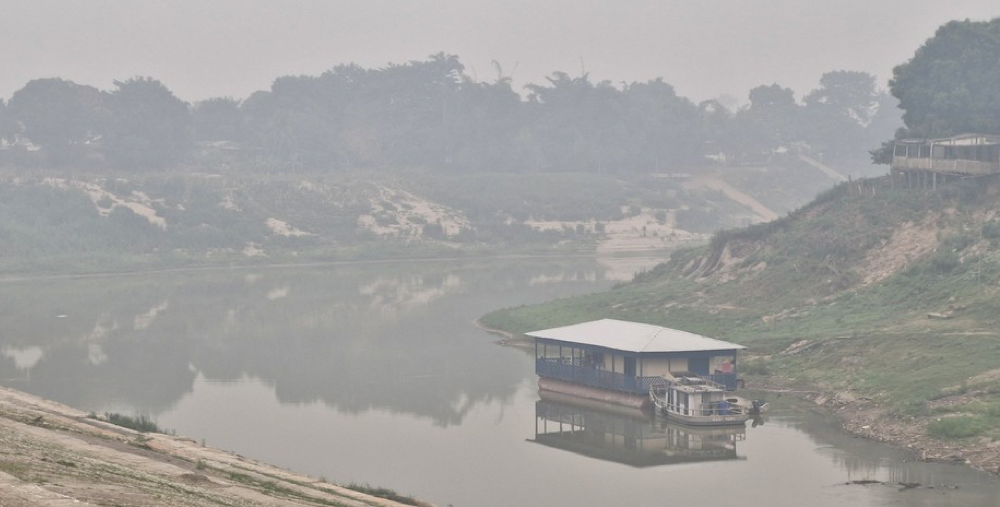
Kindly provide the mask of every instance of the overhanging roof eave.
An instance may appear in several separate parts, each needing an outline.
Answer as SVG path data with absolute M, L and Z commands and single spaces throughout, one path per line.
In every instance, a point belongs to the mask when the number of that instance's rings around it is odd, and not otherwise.
M 532 338 L 558 342 L 572 346 L 587 346 L 632 353 L 664 353 L 745 350 L 744 346 L 679 330 L 641 323 L 608 319 L 602 319 L 578 324 L 524 333 Z

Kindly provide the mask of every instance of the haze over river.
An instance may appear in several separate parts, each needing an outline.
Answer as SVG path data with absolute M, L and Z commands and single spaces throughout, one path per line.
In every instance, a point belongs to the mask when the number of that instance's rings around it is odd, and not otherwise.
M 498 338 L 474 327 L 472 320 L 493 309 L 606 289 L 649 261 L 604 262 L 564 259 L 372 263 L 300 268 L 246 269 L 8 282 L 0 283 L 0 383 L 88 411 L 150 414 L 164 427 L 211 445 L 344 484 L 352 482 L 384 486 L 444 506 L 616 506 L 765 504 L 769 506 L 999 506 L 1000 484 L 995 477 L 956 466 L 911 462 L 905 453 L 845 435 L 809 407 L 772 396 L 773 413 L 763 425 L 739 431 L 691 431 L 645 414 L 614 414 L 560 400 L 539 400 L 531 354 L 494 344 Z M 900 491 L 899 481 L 931 486 Z M 865 480 L 885 481 L 892 485 L 846 484 Z

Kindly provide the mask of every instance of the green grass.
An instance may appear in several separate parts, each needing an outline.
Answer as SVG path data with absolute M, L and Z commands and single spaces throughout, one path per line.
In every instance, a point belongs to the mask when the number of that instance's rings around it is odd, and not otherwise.
M 347 507 L 347 504 L 336 501 L 314 497 L 280 484 L 276 481 L 271 481 L 258 479 L 248 474 L 237 472 L 230 472 L 228 475 L 230 480 L 249 486 L 265 494 L 276 497 L 297 499 L 316 504 L 324 505 L 332 507 Z M 291 484 L 301 485 L 294 482 Z
M 116 425 L 128 428 L 145 433 L 162 433 L 167 434 L 171 431 L 160 428 L 152 418 L 144 414 L 137 414 L 132 416 L 111 412 L 105 412 L 104 419 L 109 422 Z
M 0 471 L 18 478 L 25 481 L 31 468 L 24 464 L 0 461 Z
M 771 362 L 764 358 L 757 357 L 742 361 L 739 365 L 739 372 L 743 375 L 766 376 L 771 375 L 772 373 L 769 363 Z
M 395 491 L 388 488 L 372 486 L 368 484 L 351 483 L 344 487 L 349 489 L 373 496 L 387 499 L 408 505 L 418 505 L 418 503 L 414 498 L 399 494 Z
M 985 432 L 989 427 L 989 421 L 985 418 L 981 416 L 956 416 L 939 419 L 928 424 L 927 430 L 930 435 L 938 438 L 947 439 L 960 439 L 978 436 Z
M 985 393 L 972 402 L 959 406 L 940 407 L 932 412 L 941 416 L 928 424 L 927 431 L 929 435 L 944 439 L 965 439 L 975 437 L 988 437 L 994 440 L 1000 438 L 1000 383 L 995 382 L 990 386 L 978 386 L 978 390 Z M 959 392 L 963 392 L 969 387 L 964 385 Z

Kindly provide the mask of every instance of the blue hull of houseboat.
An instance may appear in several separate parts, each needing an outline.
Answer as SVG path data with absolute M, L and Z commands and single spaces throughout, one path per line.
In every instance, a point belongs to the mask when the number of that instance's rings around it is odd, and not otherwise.
M 649 397 L 630 392 L 609 390 L 545 377 L 540 377 L 538 381 L 539 390 L 563 395 L 581 400 L 587 400 L 605 404 L 611 404 L 644 411 L 651 409 L 653 405 Z

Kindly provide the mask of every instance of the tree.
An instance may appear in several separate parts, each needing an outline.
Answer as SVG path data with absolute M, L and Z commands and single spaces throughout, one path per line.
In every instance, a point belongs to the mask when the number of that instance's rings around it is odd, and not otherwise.
M 804 102 L 807 108 L 829 111 L 834 114 L 848 118 L 861 126 L 867 126 L 871 121 L 877 107 L 878 93 L 875 84 L 875 76 L 865 72 L 840 70 L 824 73 L 820 80 L 820 87 L 804 97 Z
M 609 161 L 618 157 L 602 148 L 613 147 L 620 149 L 625 143 L 615 144 L 616 139 L 624 141 L 620 127 L 623 116 L 623 105 L 618 92 L 607 82 L 592 84 L 587 73 L 575 78 L 564 72 L 555 72 L 551 77 L 547 77 L 548 86 L 530 84 L 525 86 L 529 90 L 528 117 L 531 124 L 531 134 L 537 150 L 535 169 L 550 171 L 571 171 L 602 172 Z
M 802 136 L 814 151 L 821 153 L 826 157 L 845 159 L 856 159 L 864 154 L 857 148 L 870 145 L 867 135 L 867 130 L 879 109 L 880 92 L 876 89 L 874 76 L 864 72 L 841 70 L 824 73 L 820 80 L 820 87 L 805 96 L 803 109 Z
M 372 76 L 373 90 L 381 91 L 381 97 L 373 104 L 376 115 L 371 119 L 381 119 L 381 124 L 377 128 L 382 137 L 381 142 L 392 162 L 416 165 L 438 165 L 448 163 L 452 154 L 452 140 L 449 133 L 455 114 L 457 95 L 463 75 L 464 68 L 457 56 L 438 53 L 423 61 L 411 61 L 402 65 L 389 65 Z
M 21 134 L 43 149 L 50 163 L 60 165 L 79 160 L 88 143 L 97 141 L 100 136 L 106 114 L 103 94 L 95 88 L 56 78 L 34 79 L 14 93 L 7 107 L 11 120 L 21 125 Z
M 526 129 L 521 115 L 523 111 L 521 97 L 511 88 L 510 79 L 501 76 L 494 83 L 476 82 L 466 77 L 462 81 L 447 126 L 453 166 L 462 169 L 519 171 L 530 165 L 530 137 L 521 135 Z
M 228 97 L 208 99 L 197 103 L 192 112 L 193 136 L 200 141 L 241 141 L 243 136 L 243 118 L 240 108 L 240 101 Z
M 123 82 L 115 81 L 116 90 L 109 95 L 108 104 L 111 114 L 106 137 L 105 150 L 109 159 L 118 166 L 139 169 L 168 167 L 186 158 L 193 149 L 191 117 L 187 104 L 176 97 L 160 81 L 147 77 L 136 77 Z
M 364 69 L 356 65 L 340 65 L 318 76 L 283 76 L 274 81 L 270 91 L 254 93 L 240 107 L 246 119 L 249 136 L 266 158 L 281 164 L 285 170 L 371 166 L 441 166 L 454 158 L 459 110 L 459 93 L 464 80 L 463 67 L 456 56 L 438 53 L 425 60 L 390 65 L 380 69 Z
M 623 90 L 621 100 L 624 104 L 625 114 L 621 121 L 624 134 L 617 140 L 624 149 L 619 152 L 623 164 L 645 172 L 660 172 L 668 168 L 699 161 L 703 155 L 705 134 L 702 128 L 706 123 L 704 111 L 687 99 L 677 95 L 675 89 L 660 77 L 646 82 L 628 84 Z M 718 111 L 724 118 L 729 112 Z
M 783 88 L 779 85 L 775 83 L 771 85 L 761 85 L 750 90 L 749 95 L 750 105 L 748 111 L 752 114 L 761 118 L 776 119 L 780 119 L 786 116 L 797 108 L 797 104 L 794 97 L 794 92 L 789 88 Z
M 0 140 L 9 140 L 13 138 L 16 123 L 13 118 L 11 113 L 7 105 L 2 98 L 0 101 Z
M 871 122 L 866 129 L 868 146 L 880 146 L 868 151 L 873 164 L 879 164 L 886 165 L 891 164 L 894 144 L 893 138 L 898 139 L 905 138 L 907 134 L 902 122 L 898 99 L 883 91 L 879 95 L 875 113 Z
M 716 156 L 722 154 L 728 157 L 739 155 L 742 150 L 740 134 L 735 127 L 733 110 L 716 99 L 709 99 L 698 104 L 701 121 L 701 135 L 705 142 L 704 154 Z M 736 99 L 729 96 L 731 105 L 736 104 Z
M 769 151 L 786 143 L 797 140 L 800 120 L 800 107 L 795 100 L 793 90 L 774 84 L 757 86 L 749 91 L 750 105 L 737 115 L 738 128 L 742 130 L 748 147 L 760 152 Z
M 8 111 L 7 104 L 0 98 L 0 146 L 4 145 L 5 143 L 14 138 L 14 126 L 15 124 Z M 0 164 L 6 165 L 8 162 L 9 152 L 5 150 L 0 152 Z
M 1000 35 L 1000 17 L 987 22 L 967 21 L 952 21 L 940 27 L 933 36 L 924 43 L 910 60 L 894 68 L 890 86 L 891 94 L 899 100 L 908 137 L 937 138 L 968 132 L 1000 134 Z
M 267 161 L 278 163 L 281 170 L 298 170 L 303 165 L 318 165 L 322 159 L 332 160 L 329 150 L 336 145 L 327 132 L 331 119 L 317 102 L 314 92 L 306 92 L 317 78 L 304 76 L 293 77 L 289 76 L 276 79 L 270 91 L 258 91 L 241 103 L 240 111 L 246 122 L 247 138 Z

